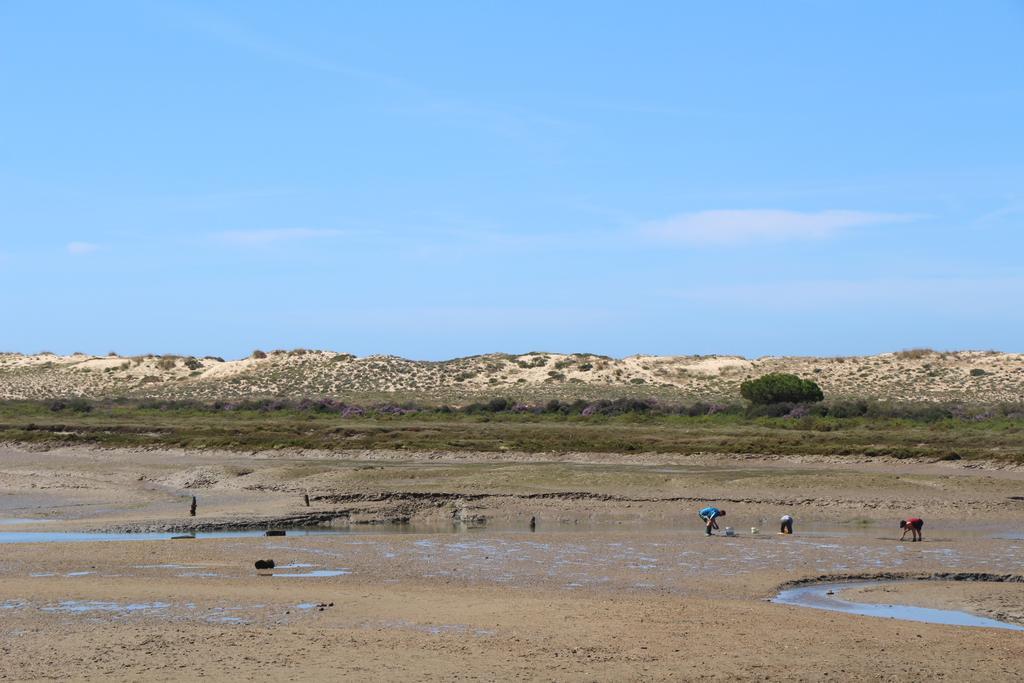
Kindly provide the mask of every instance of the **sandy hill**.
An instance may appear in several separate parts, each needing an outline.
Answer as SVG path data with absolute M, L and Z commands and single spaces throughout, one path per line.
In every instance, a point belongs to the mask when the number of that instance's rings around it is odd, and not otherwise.
M 86 355 L 0 353 L 0 399 L 100 398 L 105 397 L 218 400 L 260 397 L 333 397 L 350 400 L 408 400 L 460 402 L 497 395 L 523 400 L 641 396 L 652 396 L 670 400 L 736 400 L 741 381 L 771 372 L 790 372 L 816 380 L 828 396 L 910 400 L 993 402 L 1024 400 L 1024 354 L 915 350 L 861 357 L 764 357 L 752 360 L 735 356 L 635 356 L 619 359 L 589 354 L 530 353 L 522 355 L 492 354 L 441 361 L 415 361 L 393 356 L 356 357 L 350 354 L 299 349 L 256 354 L 246 359 L 226 361 L 215 357 Z

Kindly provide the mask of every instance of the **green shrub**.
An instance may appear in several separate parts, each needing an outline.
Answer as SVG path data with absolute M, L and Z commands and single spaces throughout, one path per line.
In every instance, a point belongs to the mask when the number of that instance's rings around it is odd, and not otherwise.
M 90 402 L 81 398 L 75 398 L 66 400 L 56 400 L 50 403 L 49 407 L 51 411 L 57 412 L 65 410 L 70 410 L 75 412 L 86 413 L 91 412 L 92 406 Z
M 978 377 L 987 375 L 991 373 L 989 373 L 983 369 L 979 368 L 975 368 L 970 370 L 969 374 L 973 377 Z
M 507 410 L 512 407 L 512 403 L 509 399 L 503 398 L 494 398 L 489 401 L 487 405 L 487 410 L 491 412 L 501 412 Z
M 764 405 L 778 403 L 805 403 L 821 401 L 824 397 L 821 389 L 815 382 L 808 380 L 803 380 L 794 375 L 785 373 L 772 373 L 753 380 L 748 380 L 742 383 L 740 389 L 742 396 L 753 403 Z

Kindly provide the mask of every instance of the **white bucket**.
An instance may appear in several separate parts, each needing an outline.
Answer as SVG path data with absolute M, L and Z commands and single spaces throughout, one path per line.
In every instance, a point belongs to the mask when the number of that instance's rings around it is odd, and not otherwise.
M 753 535 L 756 535 L 760 533 L 760 529 L 757 527 L 751 527 L 751 531 L 749 532 Z

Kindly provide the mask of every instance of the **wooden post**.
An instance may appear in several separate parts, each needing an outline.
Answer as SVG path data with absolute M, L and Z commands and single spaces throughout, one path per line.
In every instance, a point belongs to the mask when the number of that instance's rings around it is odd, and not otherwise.
M 197 506 L 197 500 L 194 495 L 191 500 L 190 511 L 190 516 L 196 516 Z
M 310 507 L 310 501 L 308 493 L 307 493 L 305 494 L 304 495 L 304 502 L 306 507 Z

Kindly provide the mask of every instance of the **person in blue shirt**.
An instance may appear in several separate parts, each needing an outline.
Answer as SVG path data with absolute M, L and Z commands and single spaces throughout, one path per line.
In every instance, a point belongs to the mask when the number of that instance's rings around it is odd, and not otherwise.
M 716 520 L 719 517 L 723 517 L 727 514 L 725 510 L 709 506 L 699 511 L 700 518 L 705 522 L 706 528 L 706 535 L 712 535 L 712 529 L 719 529 Z

